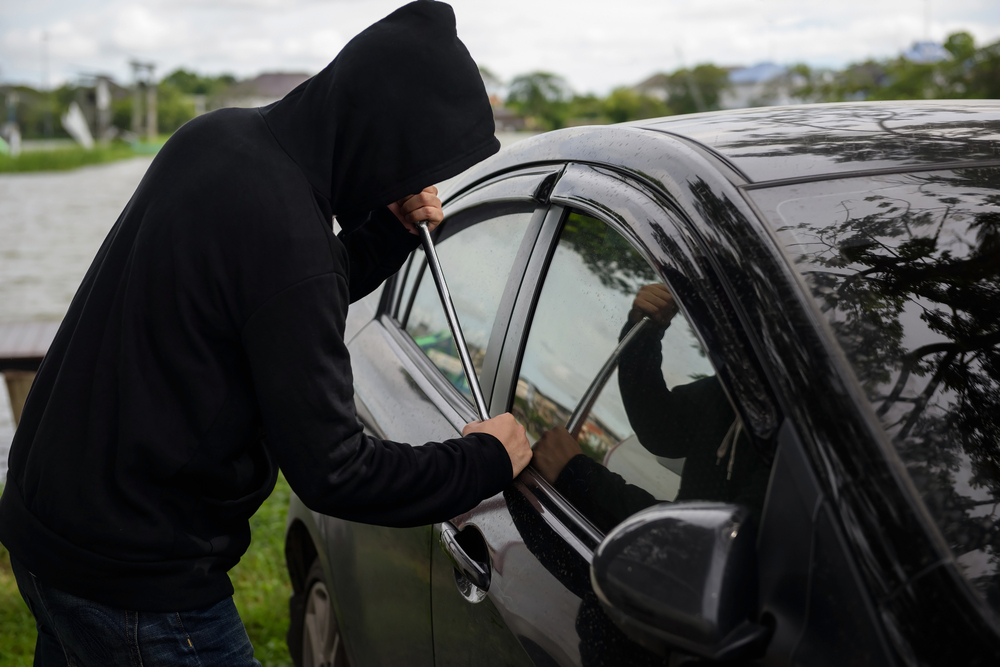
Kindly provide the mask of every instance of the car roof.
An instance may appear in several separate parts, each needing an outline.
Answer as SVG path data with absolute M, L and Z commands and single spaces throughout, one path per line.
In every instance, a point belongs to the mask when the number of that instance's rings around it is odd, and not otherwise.
M 949 100 L 905 102 L 866 102 L 769 107 L 703 113 L 644 120 L 616 125 L 575 127 L 546 133 L 516 143 L 462 175 L 447 189 L 450 196 L 497 174 L 531 164 L 576 161 L 642 171 L 652 175 L 673 170 L 678 142 L 716 160 L 723 175 L 738 185 L 798 180 L 820 180 L 870 171 L 899 171 L 991 163 L 1000 165 L 1000 100 Z
M 720 155 L 737 168 L 752 182 L 759 182 L 826 175 L 838 175 L 846 172 L 896 169 L 973 161 L 1000 161 L 1000 100 L 949 100 L 942 101 L 821 104 L 748 109 L 663 118 L 637 122 L 635 126 L 679 136 L 698 143 Z

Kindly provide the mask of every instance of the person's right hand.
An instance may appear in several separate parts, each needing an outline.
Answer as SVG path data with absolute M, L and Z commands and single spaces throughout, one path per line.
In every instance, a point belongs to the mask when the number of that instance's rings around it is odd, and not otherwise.
M 462 432 L 463 436 L 475 432 L 481 432 L 490 434 L 497 438 L 503 445 L 510 459 L 515 479 L 531 460 L 532 456 L 532 451 L 526 436 L 524 427 L 520 425 L 510 413 L 505 413 L 485 421 L 471 422 L 464 427 Z
M 665 285 L 656 283 L 642 286 L 634 300 L 629 316 L 629 321 L 634 323 L 639 321 L 644 316 L 649 316 L 652 321 L 662 328 L 666 327 L 677 313 L 679 308 L 669 290 Z

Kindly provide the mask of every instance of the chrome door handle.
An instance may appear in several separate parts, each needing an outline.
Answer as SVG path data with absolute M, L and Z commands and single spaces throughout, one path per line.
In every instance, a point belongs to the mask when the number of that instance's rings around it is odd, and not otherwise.
M 452 524 L 445 522 L 440 525 L 440 542 L 445 553 L 455 568 L 459 572 L 478 588 L 485 592 L 489 588 L 491 577 L 489 564 L 478 561 L 469 556 L 459 542 L 459 532 Z

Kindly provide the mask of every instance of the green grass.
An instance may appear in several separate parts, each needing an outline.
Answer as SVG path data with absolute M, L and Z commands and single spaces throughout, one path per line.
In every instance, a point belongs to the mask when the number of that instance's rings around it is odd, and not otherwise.
M 134 147 L 123 142 L 115 142 L 106 146 L 98 145 L 89 151 L 79 146 L 71 148 L 22 152 L 17 158 L 0 153 L 0 173 L 71 170 L 82 166 L 105 163 L 133 157 L 139 154 L 151 154 L 156 152 L 161 144 L 138 144 Z
M 230 573 L 235 590 L 234 599 L 255 650 L 255 655 L 264 667 L 290 667 L 292 663 L 284 640 L 288 625 L 288 603 L 291 587 L 284 559 L 284 534 L 290 489 L 283 476 L 279 476 L 275 489 L 251 520 L 252 544 L 242 560 Z M 28 667 L 32 665 L 36 633 L 34 621 L 19 593 L 12 573 L 8 551 L 0 544 L 0 653 L 0 664 L 4 667 Z
M 9 554 L 6 548 L 0 543 L 0 629 L 0 665 L 7 667 L 32 667 L 36 633 L 34 620 L 19 592 L 11 568 Z
M 255 655 L 264 667 L 291 667 L 292 663 L 285 640 L 288 624 L 288 603 L 292 590 L 284 556 L 284 535 L 291 488 L 283 476 L 279 475 L 274 491 L 250 520 L 252 540 L 251 546 L 240 562 L 230 573 L 235 590 L 234 599 L 255 650 Z

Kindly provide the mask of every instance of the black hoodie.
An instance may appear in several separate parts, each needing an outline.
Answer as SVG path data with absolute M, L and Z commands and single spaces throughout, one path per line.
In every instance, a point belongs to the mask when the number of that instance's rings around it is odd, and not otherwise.
M 311 509 L 348 519 L 394 526 L 411 526 L 446 520 L 501 490 L 513 477 L 509 459 L 497 438 L 483 434 L 415 447 L 368 437 L 355 416 L 350 358 L 342 336 L 348 304 L 371 291 L 397 268 L 418 242 L 384 206 L 465 169 L 498 150 L 492 115 L 477 67 L 457 37 L 452 9 L 446 4 L 420 0 L 398 10 L 354 38 L 328 67 L 276 104 L 260 109 L 224 109 L 201 116 L 182 127 L 162 149 L 99 250 L 36 377 L 11 449 L 7 484 L 0 502 L 0 542 L 39 579 L 73 594 L 126 609 L 157 611 L 194 609 L 212 604 L 233 593 L 227 573 L 250 544 L 248 519 L 271 492 L 280 466 L 292 487 Z M 334 211 L 346 231 L 334 237 L 330 220 Z

